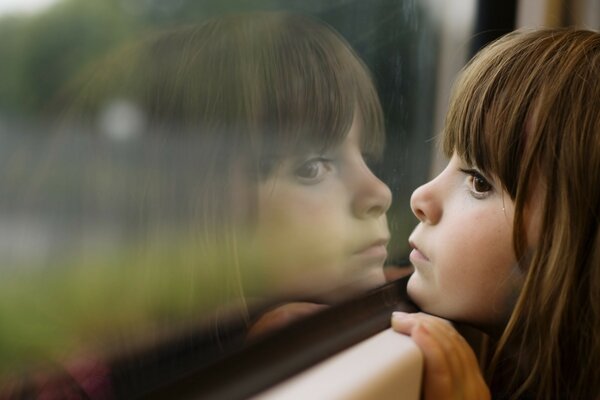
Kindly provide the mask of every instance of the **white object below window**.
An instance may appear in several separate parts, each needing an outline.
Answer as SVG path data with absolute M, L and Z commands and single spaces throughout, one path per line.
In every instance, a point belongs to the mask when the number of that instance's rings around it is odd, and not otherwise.
M 419 400 L 423 362 L 423 358 L 419 349 L 409 337 L 396 333 L 390 328 L 358 344 L 255 396 L 252 400 L 288 400 L 314 398 L 332 400 L 368 400 L 373 399 Z

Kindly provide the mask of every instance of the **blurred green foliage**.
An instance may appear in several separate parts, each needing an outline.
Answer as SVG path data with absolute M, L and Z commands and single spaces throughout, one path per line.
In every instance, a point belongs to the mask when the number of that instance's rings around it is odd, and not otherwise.
M 152 241 L 126 242 L 118 249 L 104 253 L 77 252 L 43 265 L 29 265 L 19 270 L 4 271 L 0 286 L 0 390 L 3 375 L 30 367 L 39 361 L 67 359 L 77 353 L 101 354 L 106 357 L 155 343 L 166 335 L 182 332 L 190 328 L 207 326 L 217 309 L 231 309 L 237 302 L 224 288 L 227 284 L 218 280 L 215 268 L 227 268 L 217 249 L 198 251 L 198 244 L 192 237 L 177 233 L 163 232 Z M 245 284 L 247 289 L 265 293 L 264 280 L 260 278 L 260 271 L 254 270 Z M 251 253 L 245 253 L 243 261 L 246 266 L 254 264 Z
M 19 16 L 10 16 L 0 19 L 0 57 L 3 61 L 0 65 L 0 112 L 19 117 L 27 117 L 42 112 L 44 107 L 66 81 L 75 74 L 87 63 L 135 31 L 138 25 L 135 20 L 118 10 L 116 1 L 91 0 L 87 1 L 71 0 L 63 0 L 40 14 Z

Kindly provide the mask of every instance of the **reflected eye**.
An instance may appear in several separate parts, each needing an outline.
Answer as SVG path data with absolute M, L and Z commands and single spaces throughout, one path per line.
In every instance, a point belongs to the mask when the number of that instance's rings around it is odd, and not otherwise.
M 482 174 L 475 170 L 471 169 L 461 169 L 461 171 L 469 176 L 468 181 L 470 190 L 473 196 L 479 199 L 486 197 L 493 189 L 492 185 L 489 182 Z
M 294 170 L 294 176 L 296 177 L 304 183 L 310 184 L 319 182 L 323 178 L 325 173 L 329 170 L 329 160 L 319 157 L 317 158 L 313 158 L 303 162 Z

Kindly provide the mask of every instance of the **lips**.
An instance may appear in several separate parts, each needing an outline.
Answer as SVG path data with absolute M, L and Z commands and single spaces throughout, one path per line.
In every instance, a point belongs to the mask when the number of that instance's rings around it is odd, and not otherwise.
M 417 262 L 429 261 L 429 259 L 419 248 L 413 241 L 409 239 L 409 244 L 413 249 L 410 254 L 409 257 L 412 263 Z
M 384 262 L 387 257 L 387 246 L 389 239 L 384 238 L 375 241 L 364 247 L 360 250 L 354 253 L 355 255 L 367 258 L 380 259 Z
M 386 248 L 389 239 L 379 239 L 362 248 L 362 249 L 356 252 L 355 254 L 360 254 L 371 251 L 371 250 L 381 248 L 381 247 Z

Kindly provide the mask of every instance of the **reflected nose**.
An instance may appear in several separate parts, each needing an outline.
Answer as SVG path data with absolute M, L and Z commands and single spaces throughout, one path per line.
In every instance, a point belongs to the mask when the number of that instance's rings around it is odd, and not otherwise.
M 442 215 L 442 207 L 436 195 L 435 179 L 417 188 L 411 196 L 410 202 L 411 208 L 414 214 L 421 222 L 429 224 L 436 224 L 440 219 Z
M 385 214 L 391 205 L 392 197 L 391 191 L 387 185 L 374 175 L 368 167 L 364 166 L 363 175 L 355 197 L 353 203 L 353 213 L 359 218 L 375 218 Z

